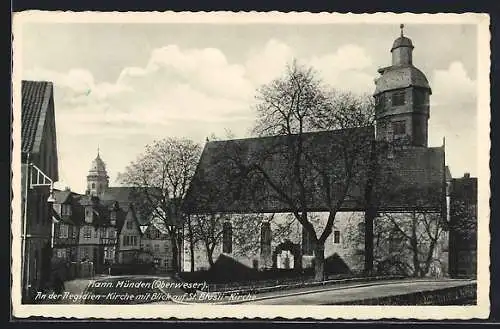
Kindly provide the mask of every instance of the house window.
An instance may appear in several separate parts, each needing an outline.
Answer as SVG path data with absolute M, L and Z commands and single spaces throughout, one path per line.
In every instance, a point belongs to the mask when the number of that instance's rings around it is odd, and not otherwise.
M 405 135 L 406 133 L 406 122 L 404 121 L 394 121 L 393 123 L 392 121 L 392 126 L 393 134 L 396 135 Z
M 99 230 L 96 226 L 94 229 L 94 238 L 98 238 L 98 232 Z
M 335 230 L 334 233 L 334 244 L 339 244 L 340 242 L 340 232 L 339 230 Z
M 64 249 L 58 249 L 57 252 L 57 257 L 60 258 L 66 258 L 66 250 Z
M 85 226 L 84 231 L 84 238 L 88 240 L 89 239 L 90 239 L 92 235 L 92 231 L 90 226 Z
M 68 238 L 68 225 L 65 224 L 61 224 L 59 228 L 59 237 L 62 238 Z
M 72 230 L 72 237 L 75 238 L 76 238 L 77 234 L 77 230 L 76 227 L 73 227 Z
M 89 256 L 89 251 L 87 247 L 83 247 L 82 250 L 82 258 L 88 258 Z
M 92 209 L 91 207 L 87 207 L 85 210 L 85 218 L 86 222 L 92 222 Z
M 117 218 L 116 212 L 114 209 L 112 212 L 111 210 L 110 216 L 110 220 L 112 224 L 115 222 L 116 222 L 116 216 Z
M 154 251 L 158 253 L 160 250 L 160 245 L 159 244 L 155 244 L 154 247 Z
M 67 216 L 71 215 L 72 211 L 71 210 L 71 205 L 65 204 L 63 204 L 61 210 L 61 214 L 63 215 L 67 215 Z
M 405 91 L 397 91 L 392 94 L 392 106 L 401 106 L 405 104 Z
M 128 229 L 132 229 L 133 228 L 132 221 L 128 220 L 130 221 L 127 221 L 126 228 Z

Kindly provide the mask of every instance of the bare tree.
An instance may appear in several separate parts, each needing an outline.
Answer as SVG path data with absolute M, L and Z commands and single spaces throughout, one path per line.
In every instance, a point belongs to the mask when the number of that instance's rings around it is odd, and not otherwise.
M 258 115 L 254 133 L 260 136 L 282 135 L 288 138 L 281 140 L 275 145 L 268 145 L 268 149 L 258 158 L 241 160 L 234 156 L 235 167 L 248 178 L 243 184 L 252 185 L 257 191 L 255 196 L 270 197 L 262 192 L 263 185 L 271 190 L 275 199 L 285 205 L 304 228 L 309 235 L 314 246 L 315 262 L 315 277 L 319 280 L 324 279 L 324 243 L 331 234 L 336 214 L 351 195 L 352 187 L 364 183 L 361 173 L 366 170 L 366 155 L 370 153 L 373 139 L 373 135 L 360 128 L 373 125 L 373 107 L 371 102 L 351 94 L 331 91 L 323 85 L 313 70 L 293 62 L 287 69 L 285 75 L 260 88 L 258 92 L 256 109 Z M 328 212 L 328 219 L 322 231 L 317 232 L 308 215 L 313 203 L 321 203 L 323 209 Z M 332 145 L 315 145 L 319 140 L 310 139 L 308 132 L 329 130 L 342 129 Z M 282 167 L 277 169 L 272 163 L 280 162 Z M 321 134 L 314 138 L 321 138 Z M 237 150 L 232 154 L 238 154 Z
M 187 191 L 188 187 L 196 168 L 201 152 L 200 146 L 192 141 L 187 139 L 166 138 L 155 142 L 151 145 L 146 146 L 145 151 L 127 167 L 124 173 L 119 174 L 118 179 L 121 183 L 135 188 L 136 194 L 135 199 L 142 212 L 147 213 L 151 216 L 163 220 L 168 231 L 172 246 L 174 267 L 176 271 L 180 270 L 179 250 L 181 250 L 181 229 L 185 223 L 181 211 L 181 203 Z M 188 223 L 188 229 L 192 228 L 191 223 Z M 194 237 L 190 233 L 188 237 Z

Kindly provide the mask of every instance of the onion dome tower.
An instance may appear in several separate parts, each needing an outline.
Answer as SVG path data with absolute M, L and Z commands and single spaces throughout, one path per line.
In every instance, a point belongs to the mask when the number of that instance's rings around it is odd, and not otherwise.
M 405 36 L 403 31 L 404 25 L 400 24 L 401 34 L 394 42 L 391 49 L 392 57 L 392 65 L 378 70 L 381 75 L 375 81 L 376 88 L 374 94 L 376 109 L 375 113 L 376 121 L 376 140 L 399 141 L 407 145 L 417 147 L 428 147 L 428 138 L 429 98 L 432 92 L 426 77 L 420 70 L 413 65 L 413 45 L 412 40 Z

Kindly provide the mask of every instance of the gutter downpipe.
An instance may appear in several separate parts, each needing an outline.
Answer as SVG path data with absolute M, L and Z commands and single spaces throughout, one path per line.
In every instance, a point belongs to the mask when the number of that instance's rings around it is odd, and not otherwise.
M 30 188 L 31 176 L 31 172 L 30 153 L 27 153 L 26 181 L 25 185 L 25 192 L 24 199 L 25 197 L 24 207 L 23 222 L 22 245 L 22 296 L 28 297 L 29 293 L 29 263 L 26 259 L 27 227 L 27 221 L 28 199 L 28 192 Z

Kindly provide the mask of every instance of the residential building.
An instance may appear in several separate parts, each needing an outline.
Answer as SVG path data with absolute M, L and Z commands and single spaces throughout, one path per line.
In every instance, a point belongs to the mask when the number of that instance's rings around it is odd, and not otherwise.
M 21 86 L 22 105 L 21 112 L 21 163 L 22 223 L 21 227 L 22 237 L 22 291 L 23 302 L 30 302 L 33 293 L 42 289 L 50 278 L 51 240 L 51 230 L 52 226 L 49 203 L 51 194 L 51 185 L 58 180 L 58 167 L 57 138 L 56 134 L 53 83 L 44 81 L 22 81 Z
M 450 196 L 450 222 L 449 245 L 449 257 L 450 275 L 453 277 L 477 277 L 477 202 L 478 198 L 477 193 L 477 177 L 471 177 L 467 172 L 462 178 L 456 178 L 452 180 Z
M 174 270 L 173 258 L 170 238 L 164 223 L 160 220 L 156 219 L 151 221 L 144 229 L 141 240 L 141 247 L 143 251 L 151 255 L 158 272 L 170 272 Z

